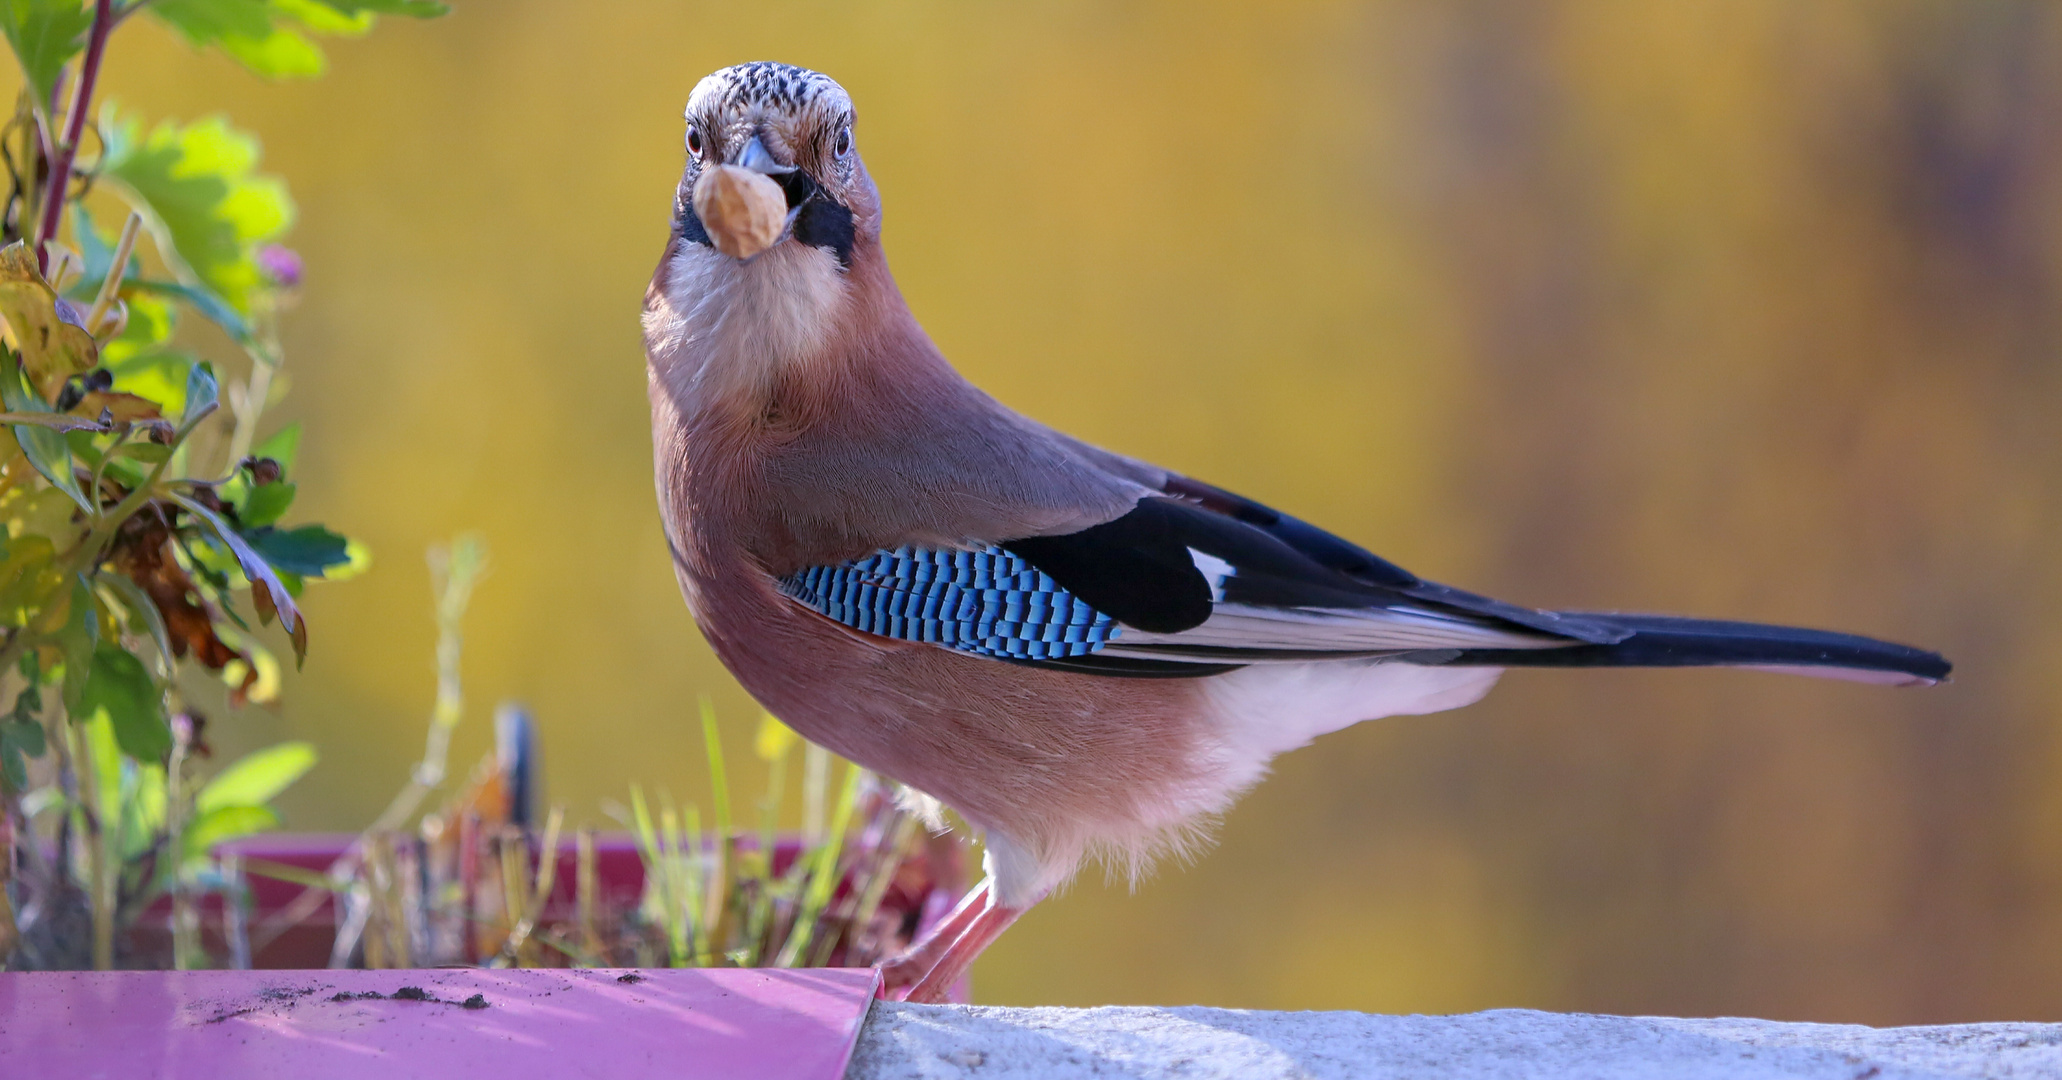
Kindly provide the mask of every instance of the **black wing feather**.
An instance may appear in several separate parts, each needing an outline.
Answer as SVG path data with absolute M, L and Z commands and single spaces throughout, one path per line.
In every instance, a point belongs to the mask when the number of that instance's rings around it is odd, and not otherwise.
M 1171 497 L 1147 497 L 1121 518 L 1074 533 L 1006 541 L 1002 546 L 1028 560 L 1070 592 L 1121 623 L 1155 633 L 1177 633 L 1203 624 L 1213 609 L 1210 587 L 1189 554 L 1192 549 L 1232 565 L 1237 572 L 1224 583 L 1223 602 L 1266 608 L 1360 609 L 1405 606 L 1492 620 L 1513 628 L 1597 643 L 1620 641 L 1630 632 L 1591 620 L 1507 604 L 1421 579 L 1329 533 L 1258 504 L 1190 480 L 1168 484 Z
M 1168 501 L 1148 498 L 1132 511 L 1112 521 L 1063 536 L 1026 538 L 1002 543 L 1003 548 L 1027 560 L 1089 606 L 1125 624 L 1155 633 L 1177 633 L 1201 625 L 1213 612 L 1212 589 L 1190 557 L 1178 520 L 1162 510 Z
M 1847 634 L 1758 624 L 1650 616 L 1543 611 L 1499 601 L 1423 579 L 1325 531 L 1251 500 L 1178 476 L 1120 518 L 1073 534 L 1017 540 L 1002 545 L 1053 578 L 1060 586 L 1121 623 L 1154 634 L 1179 634 L 1208 622 L 1217 602 L 1252 609 L 1427 612 L 1493 629 L 1545 636 L 1535 648 L 1446 648 L 1398 651 L 1305 651 L 1266 646 L 1228 647 L 1205 642 L 1145 644 L 1131 650 L 1183 657 L 1178 663 L 1102 654 L 1072 657 L 1058 666 L 1113 675 L 1211 675 L 1245 663 L 1383 654 L 1408 662 L 1508 666 L 1793 666 L 1904 673 L 1926 682 L 1943 679 L 1951 666 L 1936 653 Z M 1199 552 L 1233 567 L 1218 598 L 1190 552 Z

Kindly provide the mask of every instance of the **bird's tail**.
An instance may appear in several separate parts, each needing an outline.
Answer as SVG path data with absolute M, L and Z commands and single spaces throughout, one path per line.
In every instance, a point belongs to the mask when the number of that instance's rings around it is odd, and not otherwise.
M 1448 663 L 1508 667 L 1645 667 L 1730 666 L 1892 685 L 1930 685 L 1946 679 L 1953 666 L 1938 653 L 1863 637 L 1818 630 L 1749 623 L 1661 616 L 1569 612 L 1565 614 L 1626 632 L 1618 642 L 1540 649 L 1467 649 Z

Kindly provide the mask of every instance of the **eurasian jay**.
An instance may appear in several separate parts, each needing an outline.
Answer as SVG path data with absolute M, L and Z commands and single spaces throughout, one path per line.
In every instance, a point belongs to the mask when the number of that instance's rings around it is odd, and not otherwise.
M 1078 441 L 1007 409 L 958 375 L 913 318 L 882 255 L 880 199 L 854 142 L 854 106 L 832 78 L 790 65 L 751 62 L 708 75 L 692 91 L 671 235 L 643 308 L 658 499 L 680 587 L 703 635 L 750 694 L 807 738 L 951 807 L 986 836 L 985 879 L 932 935 L 883 967 L 887 987 L 937 1001 L 997 935 L 1095 855 L 1133 869 L 1194 842 L 1201 827 L 1262 776 L 1273 756 L 1360 721 L 1458 708 L 1482 698 L 1505 667 L 1736 666 L 1900 685 L 1937 683 L 1951 668 L 1937 653 L 1834 632 L 1661 616 L 1531 610 L 1424 580 L 1338 537 L 1237 494 Z

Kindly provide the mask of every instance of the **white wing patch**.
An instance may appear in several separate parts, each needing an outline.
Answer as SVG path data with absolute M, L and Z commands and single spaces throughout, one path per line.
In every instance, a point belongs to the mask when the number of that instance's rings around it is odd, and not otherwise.
M 1354 609 L 1278 608 L 1219 603 L 1209 619 L 1199 626 L 1175 634 L 1155 634 L 1128 627 L 1100 651 L 1105 655 L 1151 659 L 1225 662 L 1227 650 L 1300 654 L 1279 658 L 1285 662 L 1310 660 L 1312 652 L 1357 655 L 1448 649 L 1497 648 L 1526 649 L 1564 647 L 1571 643 L 1566 637 L 1529 633 L 1471 618 L 1408 607 Z M 1213 579 L 1213 597 L 1222 597 L 1221 579 Z M 1266 662 L 1266 657 L 1238 657 L 1239 662 Z M 1197 555 L 1199 570 L 1208 555 Z M 1185 649 L 1204 650 L 1183 656 Z
M 1230 562 L 1189 547 L 1188 552 L 1196 569 L 1203 575 L 1209 585 L 1213 603 L 1222 603 L 1225 594 L 1224 583 L 1237 572 Z

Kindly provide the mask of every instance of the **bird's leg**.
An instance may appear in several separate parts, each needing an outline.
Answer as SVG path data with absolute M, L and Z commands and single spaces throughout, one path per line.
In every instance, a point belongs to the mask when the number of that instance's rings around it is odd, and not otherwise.
M 981 912 L 951 943 L 930 970 L 909 991 L 903 1000 L 918 1003 L 940 1003 L 946 1001 L 952 988 L 965 974 L 979 954 L 1030 907 L 1008 907 L 995 901 L 992 889 Z
M 984 879 L 965 895 L 950 914 L 907 950 L 897 956 L 880 961 L 875 965 L 882 978 L 879 996 L 894 999 L 895 992 L 914 985 L 923 978 L 984 910 L 993 884 L 993 877 Z

